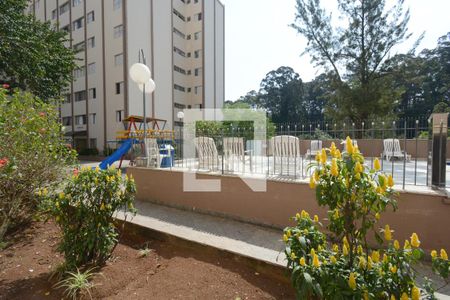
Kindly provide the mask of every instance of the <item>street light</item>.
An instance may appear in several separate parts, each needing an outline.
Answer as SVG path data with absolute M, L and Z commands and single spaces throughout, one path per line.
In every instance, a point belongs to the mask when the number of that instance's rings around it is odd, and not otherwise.
M 147 155 L 146 146 L 146 128 L 147 124 L 146 115 L 146 105 L 145 96 L 146 92 L 150 94 L 155 90 L 155 84 L 151 77 L 151 72 L 146 63 L 144 54 L 141 48 L 139 55 L 139 62 L 132 65 L 129 72 L 131 79 L 138 84 L 139 89 L 143 92 L 143 116 L 144 132 L 143 137 L 144 141 L 144 157 L 148 156 Z M 143 63 L 140 63 L 141 59 L 141 53 L 143 60 L 142 58 Z

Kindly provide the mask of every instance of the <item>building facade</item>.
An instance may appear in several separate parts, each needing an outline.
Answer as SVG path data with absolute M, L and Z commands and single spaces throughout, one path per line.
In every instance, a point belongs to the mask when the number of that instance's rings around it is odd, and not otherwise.
M 96 148 L 101 151 L 107 146 L 114 147 L 117 132 L 124 129 L 122 120 L 129 115 L 143 115 L 142 93 L 136 84 L 129 77 L 128 71 L 131 65 L 139 61 L 139 49 L 143 49 L 149 67 L 156 85 L 155 93 L 146 96 L 147 116 L 168 120 L 166 128 L 176 129 L 183 121 L 177 118 L 177 112 L 186 108 L 222 108 L 224 101 L 224 24 L 225 10 L 223 4 L 218 0 L 31 0 L 28 11 L 38 19 L 52 22 L 58 30 L 67 31 L 68 37 L 67 47 L 71 47 L 77 52 L 76 57 L 79 68 L 74 71 L 74 80 L 63 93 L 65 100 L 61 107 L 61 117 L 67 136 L 72 137 L 77 149 Z

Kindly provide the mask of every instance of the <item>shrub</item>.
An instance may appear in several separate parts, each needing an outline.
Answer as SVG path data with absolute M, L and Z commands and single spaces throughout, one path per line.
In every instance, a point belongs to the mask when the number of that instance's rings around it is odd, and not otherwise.
M 133 205 L 134 195 L 136 191 L 134 180 L 126 176 L 122 177 L 120 170 L 111 168 L 102 171 L 98 169 L 89 169 L 75 170 L 72 178 L 58 195 L 46 198 L 43 208 L 53 217 L 62 231 L 62 240 L 58 248 L 64 255 L 67 268 L 72 269 L 88 264 L 101 265 L 109 258 L 111 253 L 118 242 L 118 231 L 114 223 L 114 214 L 120 210 L 135 212 Z
M 38 190 L 45 188 L 50 190 L 66 177 L 65 167 L 73 163 L 75 159 L 75 152 L 66 147 L 63 136 L 56 106 L 52 104 L 48 104 L 28 93 L 13 93 L 9 96 L 5 94 L 5 90 L 0 89 L 0 241 L 2 240 L 6 232 L 10 227 L 27 220 L 34 213 L 38 203 L 34 193 Z
M 285 228 L 283 238 L 286 244 L 285 252 L 288 260 L 288 266 L 292 273 L 292 282 L 300 299 L 406 299 L 410 297 L 415 300 L 419 300 L 420 292 L 415 283 L 416 274 L 411 265 L 423 258 L 424 254 L 420 247 L 419 237 L 415 233 L 401 245 L 399 241 L 393 239 L 393 232 L 388 224 L 379 232 L 375 227 L 380 218 L 380 214 L 389 206 L 396 208 L 393 189 L 394 183 L 392 177 L 381 173 L 379 160 L 374 160 L 374 169 L 367 169 L 364 165 L 364 159 L 357 147 L 354 147 L 351 140 L 347 138 L 347 152 L 342 155 L 333 143 L 330 149 L 324 149 L 316 158 L 314 175 L 310 178 L 310 185 L 316 192 L 316 198 L 320 206 L 328 206 L 328 224 L 326 228 L 330 234 L 326 236 L 320 229 L 322 225 L 316 215 L 311 219 L 308 213 L 304 211 L 294 217 L 297 226 Z M 450 266 L 445 252 L 443 249 L 439 259 L 436 252 L 432 252 L 434 270 L 446 278 Z M 366 239 L 370 232 L 374 233 L 375 239 L 380 245 L 385 247 L 383 251 L 371 249 Z M 433 290 L 429 285 L 427 292 L 432 296 Z M 327 162 L 330 154 L 332 162 Z

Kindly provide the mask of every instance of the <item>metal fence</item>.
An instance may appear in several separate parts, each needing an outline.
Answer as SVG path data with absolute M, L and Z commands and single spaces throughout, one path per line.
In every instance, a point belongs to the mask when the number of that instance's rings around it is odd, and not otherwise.
M 392 174 L 396 183 L 404 189 L 407 185 L 422 186 L 429 186 L 431 182 L 431 135 L 430 124 L 427 118 L 417 118 L 389 122 L 383 121 L 376 121 L 353 123 L 344 122 L 336 123 L 326 121 L 304 124 L 278 124 L 265 128 L 222 126 L 214 126 L 214 129 L 197 129 L 194 136 L 184 139 L 184 131 L 182 126 L 175 131 L 174 150 L 174 163 L 171 168 L 218 174 L 231 174 L 287 180 L 302 180 L 308 178 L 313 170 L 307 167 L 314 161 L 316 152 L 322 148 L 328 148 L 333 141 L 341 151 L 345 151 L 345 146 L 343 142 L 348 135 L 353 139 L 366 159 L 365 163 L 368 167 L 372 167 L 375 158 L 380 158 L 383 172 Z M 447 165 L 450 160 L 450 139 L 440 141 L 447 144 L 446 160 L 441 163 L 446 165 L 446 187 L 450 187 L 450 166 Z M 263 140 L 254 140 L 255 132 L 267 137 Z M 387 149 L 386 144 L 389 140 L 398 146 Z

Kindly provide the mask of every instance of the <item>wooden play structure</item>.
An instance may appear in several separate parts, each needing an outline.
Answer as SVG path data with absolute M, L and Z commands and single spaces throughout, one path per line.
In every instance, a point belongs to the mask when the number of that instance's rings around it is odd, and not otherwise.
M 126 140 L 131 138 L 142 141 L 144 138 L 144 129 L 143 131 L 144 117 L 132 115 L 123 120 L 126 130 L 121 131 L 117 131 L 116 139 L 120 141 Z M 167 141 L 174 141 L 174 130 L 166 130 L 164 129 L 167 122 L 166 120 L 148 117 L 146 119 L 146 137 L 159 139 Z

